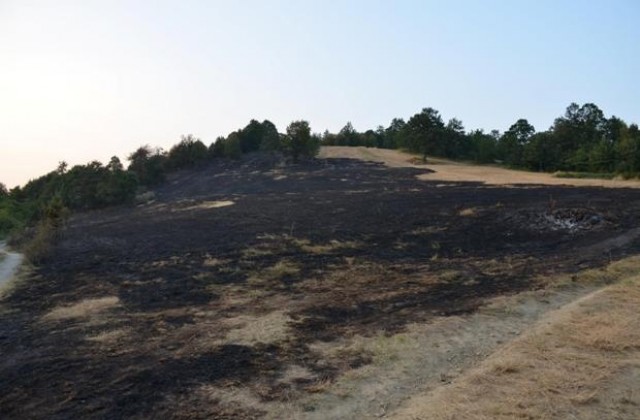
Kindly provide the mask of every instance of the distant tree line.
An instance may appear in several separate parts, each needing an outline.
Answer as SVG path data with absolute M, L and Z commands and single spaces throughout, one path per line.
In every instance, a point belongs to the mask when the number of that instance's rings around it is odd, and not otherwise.
M 138 182 L 145 186 L 152 186 L 163 182 L 167 173 L 180 169 L 195 167 L 216 159 L 239 159 L 242 155 L 254 152 L 279 153 L 290 157 L 294 161 L 315 156 L 319 150 L 321 139 L 320 135 L 312 133 L 309 123 L 305 121 L 294 121 L 287 128 L 284 134 L 280 133 L 272 122 L 266 120 L 261 123 L 252 119 L 247 126 L 231 133 L 226 137 L 219 137 L 207 147 L 202 141 L 192 135 L 182 136 L 181 141 L 166 152 L 158 148 L 153 148 L 147 145 L 139 148 L 129 156 L 130 163 L 128 170 L 136 175 Z
M 140 147 L 128 156 L 129 164 L 126 168 L 116 156 L 106 165 L 96 161 L 70 168 L 63 161 L 54 171 L 9 191 L 0 183 L 0 235 L 33 224 L 53 213 L 57 222 L 69 210 L 86 210 L 131 202 L 141 187 L 151 187 L 163 182 L 167 174 L 173 171 L 195 167 L 217 159 L 236 159 L 251 152 L 279 153 L 288 156 L 294 161 L 315 156 L 322 145 L 362 146 L 405 150 L 421 154 L 424 159 L 431 156 L 485 163 L 493 163 L 537 171 L 567 171 L 615 174 L 631 177 L 640 175 L 640 131 L 637 124 L 629 124 L 614 116 L 607 118 L 596 105 L 589 103 L 579 106 L 573 102 L 566 110 L 564 115 L 556 119 L 548 130 L 539 132 L 525 119 L 518 119 L 506 132 L 475 130 L 467 132 L 460 120 L 454 118 L 445 123 L 439 112 L 432 108 L 425 108 L 407 120 L 394 118 L 388 126 L 359 133 L 349 122 L 337 133 L 313 134 L 307 121 L 294 121 L 281 134 L 272 122 L 251 120 L 247 126 L 217 139 L 208 146 L 192 135 L 182 136 L 181 140 L 167 151 L 149 146 Z
M 439 112 L 432 108 L 426 108 L 405 121 L 400 118 L 393 119 L 387 128 L 380 126 L 376 129 L 358 133 L 349 122 L 337 133 L 325 132 L 322 137 L 323 145 L 362 146 L 395 149 L 402 149 L 421 154 L 425 159 L 429 156 L 471 161 L 479 163 L 500 163 L 511 167 L 539 171 L 569 171 L 619 174 L 629 177 L 640 175 L 640 131 L 637 124 L 629 124 L 614 116 L 607 118 L 596 105 L 589 103 L 580 106 L 572 102 L 563 116 L 557 118 L 548 130 L 539 132 L 525 119 L 518 119 L 506 132 L 475 130 L 466 132 L 461 121 L 454 118 L 445 123 Z
M 127 169 L 115 155 L 106 166 L 96 160 L 84 165 L 76 165 L 69 169 L 65 162 L 61 162 L 56 170 L 30 181 L 26 185 L 9 190 L 0 182 L 0 237 L 8 233 L 39 222 L 48 218 L 52 220 L 51 224 L 58 224 L 62 216 L 72 210 L 94 209 L 132 202 L 141 187 L 151 187 L 162 183 L 168 173 L 181 169 L 192 168 L 217 159 L 238 159 L 244 154 L 259 151 L 284 154 L 294 161 L 315 156 L 319 150 L 321 138 L 316 134 L 312 134 L 308 121 L 294 121 L 287 128 L 284 134 L 278 132 L 275 125 L 269 121 L 259 122 L 253 119 L 247 126 L 224 137 L 220 137 L 208 146 L 192 135 L 182 136 L 181 140 L 167 152 L 147 145 L 140 147 L 128 156 L 129 165 Z

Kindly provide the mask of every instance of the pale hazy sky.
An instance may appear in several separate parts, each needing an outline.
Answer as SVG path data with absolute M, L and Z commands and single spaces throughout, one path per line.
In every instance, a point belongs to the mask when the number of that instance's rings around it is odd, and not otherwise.
M 64 1 L 0 0 L 0 181 L 11 187 L 54 169 L 61 159 L 76 164 L 117 155 L 123 159 L 139 145 L 149 143 L 167 148 L 178 141 L 181 134 L 193 133 L 207 143 L 247 124 L 251 118 L 272 120 L 282 132 L 291 120 L 307 118 L 316 132 L 339 129 L 349 120 L 359 131 L 388 124 L 393 117 L 407 118 L 427 105 L 440 110 L 444 118 L 462 118 L 466 128 L 505 129 L 517 119 L 525 116 L 540 130 L 548 128 L 570 102 L 594 102 L 609 115 L 616 115 L 629 122 L 640 122 L 640 1 L 551 0 L 547 1 L 404 1 L 400 0 L 244 1 Z

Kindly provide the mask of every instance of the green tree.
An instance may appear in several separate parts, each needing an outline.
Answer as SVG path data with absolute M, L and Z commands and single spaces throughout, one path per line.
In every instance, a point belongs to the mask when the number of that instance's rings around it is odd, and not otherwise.
M 557 160 L 556 157 L 558 153 L 557 148 L 552 133 L 548 132 L 541 132 L 532 135 L 524 146 L 523 155 L 523 165 L 527 168 L 536 171 L 551 171 L 557 169 L 556 164 Z
M 220 136 L 209 146 L 208 150 L 208 154 L 210 158 L 223 158 L 225 155 L 225 143 L 226 139 L 224 137 Z
M 124 167 L 120 160 L 117 156 L 113 156 L 107 165 L 107 169 L 112 172 L 120 172 L 124 170 Z
M 224 143 L 224 157 L 232 159 L 239 159 L 242 155 L 241 138 L 241 134 L 238 132 L 233 132 L 227 137 Z
M 353 126 L 351 122 L 347 122 L 343 128 L 339 131 L 336 137 L 336 141 L 337 145 L 344 146 L 359 146 L 359 135 Z
M 312 136 L 309 124 L 307 121 L 302 120 L 293 122 L 286 128 L 286 152 L 292 156 L 293 160 L 297 162 L 301 158 L 309 158 L 314 156 L 318 153 L 319 149 L 320 140 L 319 136 Z
M 589 161 L 590 150 L 598 144 L 604 134 L 606 120 L 603 113 L 596 105 L 589 103 L 580 106 L 575 103 L 571 103 L 567 108 L 564 116 L 556 119 L 551 130 L 555 141 L 558 147 L 558 153 L 556 166 L 561 169 L 568 170 L 586 170 L 590 164 Z
M 264 151 L 282 151 L 282 144 L 281 137 L 276 127 L 272 122 L 268 120 L 264 120 L 262 123 L 262 136 L 260 144 L 260 149 Z
M 147 145 L 140 147 L 127 158 L 130 162 L 128 170 L 136 174 L 139 184 L 150 186 L 156 185 L 164 181 L 166 173 L 166 156 L 160 148 L 153 149 Z
M 471 150 L 470 140 L 466 134 L 462 121 L 455 118 L 449 120 L 444 129 L 443 135 L 444 145 L 444 155 L 449 158 L 470 158 Z
M 178 169 L 192 167 L 204 161 L 207 157 L 208 153 L 208 149 L 201 140 L 190 134 L 185 136 L 181 136 L 181 141 L 170 149 L 167 159 L 167 166 L 172 169 Z
M 259 150 L 264 134 L 264 128 L 262 124 L 253 118 L 248 125 L 244 128 L 238 132 L 238 136 L 242 153 L 244 154 Z
M 471 150 L 469 158 L 479 163 L 490 163 L 494 162 L 497 156 L 497 141 L 495 137 L 489 134 L 484 133 L 482 130 L 476 130 L 469 133 L 470 148 Z
M 423 161 L 426 161 L 427 155 L 430 154 L 442 156 L 445 155 L 445 148 L 443 144 L 443 135 L 445 126 L 441 117 L 438 111 L 432 108 L 424 108 L 420 113 L 416 114 L 410 118 L 403 130 L 406 134 L 407 141 L 407 145 L 411 151 L 421 153 L 423 157 Z
M 359 144 L 368 147 L 378 147 L 381 142 L 379 137 L 380 137 L 379 133 L 375 131 L 370 129 L 361 134 L 360 135 L 360 139 Z
M 499 146 L 499 152 L 503 161 L 512 166 L 519 166 L 523 165 L 524 151 L 525 146 L 531 137 L 535 132 L 535 128 L 525 119 L 519 119 L 504 133 L 500 139 Z
M 389 126 L 384 133 L 384 148 L 392 149 L 399 148 L 408 148 L 405 132 L 406 123 L 403 119 L 399 118 L 394 118 L 391 122 Z

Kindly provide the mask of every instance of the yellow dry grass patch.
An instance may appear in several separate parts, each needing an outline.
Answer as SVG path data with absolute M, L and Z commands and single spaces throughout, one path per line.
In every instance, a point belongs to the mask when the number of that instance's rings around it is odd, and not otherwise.
M 315 254 L 325 254 L 347 249 L 354 249 L 360 247 L 362 244 L 356 241 L 347 241 L 331 240 L 330 242 L 321 244 L 315 243 L 308 239 L 304 238 L 298 238 L 287 234 L 279 235 L 265 234 L 257 237 L 264 242 L 262 242 L 251 248 L 248 248 L 243 251 L 243 256 L 250 257 L 268 255 L 284 249 L 288 246 L 292 246 L 300 248 L 304 252 Z
M 301 380 L 309 380 L 314 379 L 316 375 L 308 369 L 302 366 L 293 364 L 295 365 L 289 365 L 281 376 L 280 378 L 280 382 L 285 383 L 289 383 Z
M 410 234 L 415 235 L 429 235 L 438 233 L 446 231 L 448 228 L 444 226 L 430 226 L 428 227 L 422 227 L 414 229 L 410 232 Z
M 252 274 L 248 279 L 248 283 L 251 285 L 262 285 L 277 282 L 287 277 L 294 276 L 300 273 L 300 267 L 295 263 L 285 260 L 281 260 L 272 266 Z
M 458 379 L 449 387 L 440 387 L 430 394 L 415 396 L 391 418 L 401 419 L 501 419 L 524 418 L 528 419 L 605 418 L 636 419 L 640 403 L 640 378 L 630 385 L 623 378 L 630 369 L 640 369 L 640 279 L 636 278 L 598 291 L 550 315 L 530 332 L 500 349 L 476 368 Z M 630 394 L 629 387 L 637 391 Z
M 259 343 L 269 344 L 284 340 L 289 336 L 290 332 L 289 324 L 292 319 L 283 311 L 275 311 L 262 316 L 241 316 L 229 319 L 224 322 L 225 326 L 231 328 L 223 342 L 244 345 L 253 345 Z
M 549 286 L 563 286 L 568 284 L 591 285 L 606 285 L 621 281 L 634 281 L 632 280 L 624 280 L 634 277 L 640 270 L 640 255 L 623 259 L 612 263 L 604 267 L 584 270 L 576 274 L 551 277 L 542 277 L 538 279 L 539 283 Z
M 356 241 L 344 241 L 332 240 L 327 244 L 314 244 L 310 241 L 306 239 L 294 239 L 293 242 L 297 245 L 305 252 L 315 254 L 325 254 L 342 250 L 347 249 L 353 249 L 358 248 L 361 244 Z
M 216 258 L 209 255 L 207 255 L 203 262 L 203 266 L 208 267 L 215 267 L 227 264 L 231 261 L 229 260 Z
M 217 201 L 205 201 L 192 206 L 186 207 L 182 210 L 187 210 L 208 209 L 213 209 L 231 206 L 235 204 L 235 202 L 230 200 L 221 200 Z
M 253 410 L 262 411 L 267 407 L 267 403 L 263 402 L 260 397 L 250 390 L 246 388 L 234 386 L 223 387 L 219 387 L 212 385 L 204 385 L 194 390 L 195 394 L 209 400 L 218 405 L 228 408 L 239 408 L 245 410 Z
M 114 329 L 116 330 L 111 330 L 87 337 L 87 340 L 98 343 L 112 345 L 118 343 L 130 335 L 130 331 L 126 329 Z
M 458 212 L 458 215 L 462 217 L 470 217 L 476 215 L 477 211 L 475 208 L 465 208 L 467 209 L 463 209 Z
M 86 299 L 72 305 L 66 306 L 59 306 L 43 316 L 43 320 L 61 320 L 79 318 L 89 318 L 120 306 L 120 302 L 118 297 L 112 296 L 111 297 L 107 297 L 91 299 Z
M 430 168 L 435 172 L 418 175 L 418 179 L 428 181 L 461 182 L 478 182 L 493 185 L 512 185 L 521 184 L 554 185 L 593 186 L 612 188 L 640 188 L 640 182 L 636 180 L 611 180 L 567 178 L 558 178 L 548 173 L 539 173 L 507 169 L 493 166 L 473 165 L 428 157 L 426 165 L 422 164 L 422 160 L 415 160 L 415 156 L 407 153 L 396 150 L 359 147 L 331 146 L 325 146 L 321 148 L 319 156 L 323 158 L 350 158 L 384 163 L 387 167 L 407 167 Z

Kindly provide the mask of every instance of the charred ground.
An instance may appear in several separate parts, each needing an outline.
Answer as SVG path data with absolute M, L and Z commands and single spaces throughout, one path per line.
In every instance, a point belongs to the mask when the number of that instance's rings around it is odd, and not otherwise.
M 225 402 L 213 389 L 245 389 L 258 401 L 291 401 L 306 393 L 321 392 L 321 384 L 333 381 L 348 370 L 371 362 L 370 354 L 345 352 L 329 357 L 314 350 L 311 343 L 332 342 L 343 337 L 400 332 L 407 323 L 474 311 L 486 298 L 541 287 L 546 276 L 602 265 L 639 250 L 640 243 L 631 237 L 622 247 L 600 246 L 639 227 L 640 190 L 543 186 L 489 186 L 478 183 L 446 183 L 416 179 L 427 169 L 395 168 L 349 159 L 325 159 L 284 167 L 277 159 L 249 157 L 239 162 L 216 163 L 192 172 L 178 173 L 156 192 L 154 200 L 146 204 L 80 214 L 71 219 L 50 257 L 4 299 L 0 331 L 0 413 L 4 417 L 126 417 L 253 418 L 265 414 L 253 406 Z M 256 320 L 278 313 L 279 325 L 261 324 Z M 305 375 L 286 375 L 291 365 L 304 369 Z M 261 329 L 272 333 L 266 338 L 259 335 Z M 255 324 L 257 330 L 239 334 Z

